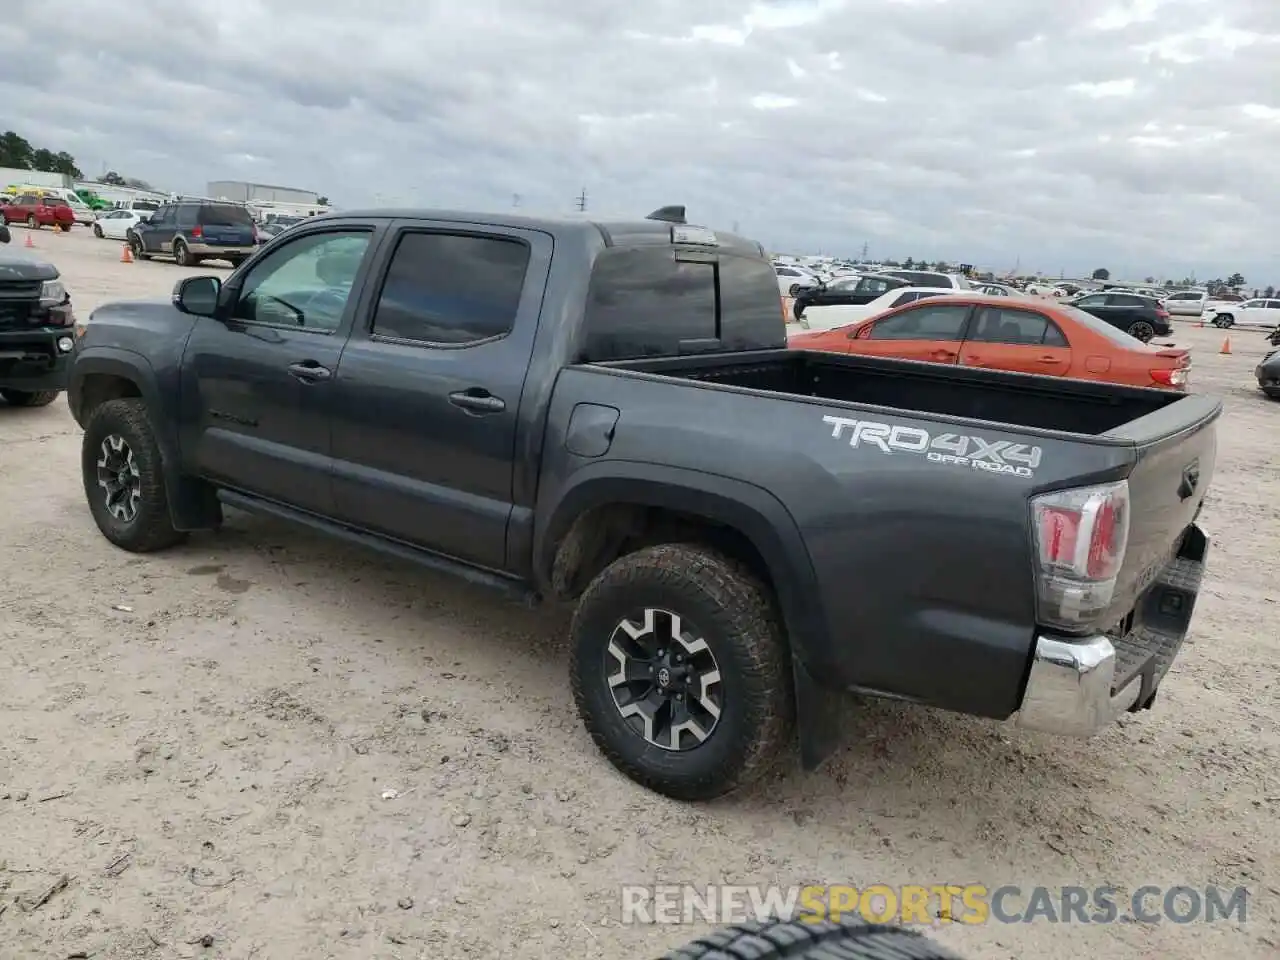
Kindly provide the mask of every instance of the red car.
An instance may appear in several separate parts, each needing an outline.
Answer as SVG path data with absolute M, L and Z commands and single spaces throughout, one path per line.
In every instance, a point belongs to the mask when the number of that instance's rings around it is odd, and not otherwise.
M 75 222 L 74 212 L 66 201 L 56 197 L 31 194 L 24 194 L 16 197 L 9 203 L 0 207 L 5 224 L 24 222 L 29 228 L 36 229 L 43 226 L 52 226 L 68 233 Z

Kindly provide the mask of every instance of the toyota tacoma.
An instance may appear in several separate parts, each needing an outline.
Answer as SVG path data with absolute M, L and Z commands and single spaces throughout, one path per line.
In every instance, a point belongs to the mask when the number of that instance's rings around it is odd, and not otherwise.
M 0 255 L 0 397 L 11 406 L 26 407 L 46 406 L 52 402 L 64 388 L 73 348 L 73 316 L 71 300 L 54 265 L 20 255 Z M 11 243 L 11 235 L 8 227 L 0 225 L 0 244 Z
M 1209 545 L 1196 520 L 1213 472 L 1218 399 L 1103 383 L 788 349 L 774 272 L 759 243 L 689 224 L 678 206 L 624 223 L 384 209 L 318 216 L 290 229 L 229 275 L 182 278 L 169 301 L 103 305 L 80 325 L 67 399 L 83 431 L 82 474 L 89 509 L 104 537 L 129 552 L 157 551 L 221 523 L 223 506 L 288 520 L 525 598 L 574 601 L 569 681 L 585 726 L 608 760 L 639 783 L 678 799 L 710 799 L 761 776 L 798 736 L 804 766 L 814 768 L 838 745 L 840 700 L 848 692 L 888 697 L 1073 736 L 1095 734 L 1125 712 L 1149 708 L 1189 628 Z

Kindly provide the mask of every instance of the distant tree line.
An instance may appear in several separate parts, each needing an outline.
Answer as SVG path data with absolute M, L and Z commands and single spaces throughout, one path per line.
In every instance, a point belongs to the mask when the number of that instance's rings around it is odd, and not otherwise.
M 72 156 L 65 151 L 55 152 L 47 148 L 34 146 L 26 139 L 13 131 L 7 131 L 0 135 L 0 166 L 46 172 L 66 174 L 76 179 L 82 179 L 83 175 Z

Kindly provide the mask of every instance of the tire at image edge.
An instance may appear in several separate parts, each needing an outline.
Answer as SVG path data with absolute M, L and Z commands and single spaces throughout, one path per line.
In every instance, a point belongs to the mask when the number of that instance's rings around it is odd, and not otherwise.
M 909 957 L 913 960 L 962 960 L 958 955 L 918 932 L 899 927 L 843 921 L 826 921 L 815 923 L 776 919 L 764 922 L 752 922 L 718 929 L 684 946 L 663 955 L 660 960 L 708 960 L 723 958 L 750 958 L 762 960 L 833 960 L 837 957 L 847 960 L 896 960 Z
M 47 406 L 51 403 L 60 395 L 60 391 L 26 391 L 14 389 L 0 388 L 0 396 L 10 405 L 16 407 L 33 408 Z
M 143 401 L 136 398 L 108 400 L 93 411 L 86 426 L 82 441 L 81 459 L 83 484 L 87 501 L 98 528 L 109 541 L 130 552 L 141 553 L 159 551 L 185 540 L 185 534 L 174 529 L 170 515 L 160 450 Z M 121 435 L 132 451 L 139 467 L 141 491 L 138 513 L 131 522 L 120 522 L 107 511 L 97 480 L 97 463 L 102 442 L 111 434 Z
M 645 787 L 680 801 L 711 800 L 755 781 L 775 765 L 790 741 L 794 719 L 794 699 L 787 648 L 771 594 L 744 566 L 721 554 L 695 544 L 666 544 L 642 549 L 615 560 L 591 582 L 578 602 L 571 630 L 571 684 L 577 709 L 594 742 L 616 768 Z M 611 637 L 620 620 L 642 606 L 668 609 L 690 623 L 707 643 L 722 675 L 723 711 L 707 742 L 686 752 L 671 752 L 647 743 L 624 724 L 607 683 L 604 658 Z

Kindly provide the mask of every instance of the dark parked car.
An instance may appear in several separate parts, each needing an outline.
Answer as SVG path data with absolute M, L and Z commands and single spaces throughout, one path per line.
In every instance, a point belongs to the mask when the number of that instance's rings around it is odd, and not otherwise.
M 1273 349 L 1264 356 L 1255 369 L 1255 374 L 1259 387 L 1268 398 L 1275 399 L 1280 399 L 1280 349 Z M 1274 333 L 1270 339 L 1271 344 L 1275 344 L 1280 340 L 1280 336 Z
M 74 321 L 70 298 L 54 265 L 18 256 L 0 256 L 0 397 L 11 406 L 29 407 L 46 406 L 64 389 L 74 345 Z M 11 235 L 7 226 L 0 226 L 0 243 L 11 243 Z
M 157 551 L 220 524 L 223 505 L 278 517 L 518 596 L 574 601 L 569 682 L 584 724 L 605 756 L 634 780 L 678 799 L 709 799 L 762 776 L 798 734 L 805 766 L 816 766 L 838 743 L 841 699 L 850 690 L 1085 736 L 1151 703 L 1190 625 L 1209 544 L 1195 522 L 1213 473 L 1219 401 L 1209 397 L 938 364 L 789 350 L 775 274 L 759 243 L 683 223 L 682 212 L 622 223 L 448 212 L 384 210 L 320 216 L 292 228 L 232 275 L 183 278 L 167 301 L 102 305 L 83 326 L 69 384 L 69 409 L 84 430 L 81 464 L 88 508 L 104 537 L 129 552 Z
M 1155 336 L 1171 336 L 1172 330 L 1169 313 L 1159 301 L 1153 298 L 1127 293 L 1093 293 L 1066 301 L 1071 305 L 1092 314 L 1143 342 L 1148 342 Z
M 256 250 L 256 235 L 252 218 L 244 207 L 230 203 L 195 201 L 174 201 L 165 204 L 130 230 L 127 236 L 134 258 L 143 260 L 158 256 L 172 257 L 177 264 L 184 266 L 195 265 L 207 259 L 222 259 L 236 267 Z
M 909 281 L 881 274 L 866 274 L 842 278 L 814 286 L 802 287 L 797 291 L 793 308 L 794 317 L 799 321 L 802 317 L 805 309 L 811 306 L 864 305 L 872 302 L 890 290 L 909 286 Z

